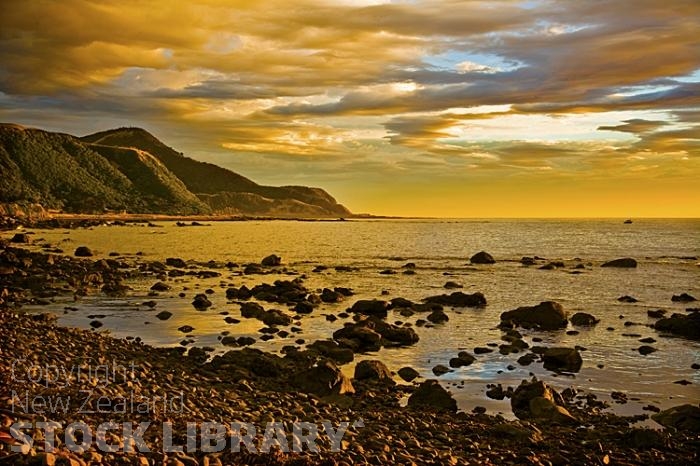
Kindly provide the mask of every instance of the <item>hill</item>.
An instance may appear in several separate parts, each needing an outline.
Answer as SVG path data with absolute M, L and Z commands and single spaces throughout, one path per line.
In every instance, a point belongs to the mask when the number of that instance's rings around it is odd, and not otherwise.
M 322 189 L 299 186 L 272 187 L 260 185 L 245 177 L 227 169 L 186 157 L 163 143 L 145 130 L 137 128 L 124 128 L 93 134 L 83 138 L 10 124 L 0 124 L 0 204 L 34 204 L 71 213 L 100 213 L 106 211 L 126 211 L 132 213 L 156 213 L 176 215 L 213 214 L 309 217 L 340 217 L 352 214 Z

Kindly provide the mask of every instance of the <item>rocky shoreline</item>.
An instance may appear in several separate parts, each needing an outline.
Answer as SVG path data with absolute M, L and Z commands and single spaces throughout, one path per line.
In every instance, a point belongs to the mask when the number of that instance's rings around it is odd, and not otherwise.
M 372 352 L 383 346 L 411 345 L 417 337 L 412 328 L 388 323 L 385 319 L 388 309 L 401 309 L 402 315 L 425 312 L 427 322 L 445 320 L 444 306 L 479 306 L 485 303 L 484 295 L 456 292 L 426 298 L 425 302 L 358 300 L 346 311 L 356 319 L 335 332 L 332 339 L 309 343 L 304 350 L 289 348 L 283 356 L 252 349 L 233 335 L 221 343 L 233 347 L 228 353 L 210 358 L 207 347 L 152 348 L 135 339 L 115 339 L 102 332 L 59 327 L 49 314 L 23 314 L 21 306 L 72 293 L 76 300 L 88 293 L 120 294 L 126 291 L 125 281 L 156 270 L 164 286 L 180 265 L 175 257 L 160 268 L 152 263 L 105 259 L 80 258 L 23 249 L 20 239 L 14 244 L 0 243 L 0 368 L 3 390 L 0 394 L 0 464 L 412 464 L 689 464 L 697 462 L 700 449 L 698 406 L 688 406 L 655 414 L 655 420 L 670 427 L 656 431 L 633 426 L 644 416 L 621 417 L 605 412 L 596 398 L 573 389 L 558 393 L 541 381 L 526 380 L 518 387 L 494 387 L 490 395 L 509 397 L 517 422 L 485 414 L 477 406 L 472 413 L 458 412 L 454 399 L 435 379 L 402 383 L 416 377 L 407 369 L 393 374 L 377 359 L 358 364 L 351 380 L 338 369 L 356 353 Z M 187 422 L 245 423 L 258 428 L 253 441 L 257 451 L 234 452 L 229 444 L 222 452 L 186 451 L 182 453 L 164 452 L 165 435 L 161 429 L 148 430 L 143 437 L 152 452 L 104 452 L 94 442 L 83 449 L 69 447 L 63 428 L 80 420 L 94 428 L 104 422 L 172 422 L 172 438 L 181 445 L 187 441 Z M 297 316 L 312 311 L 318 303 L 348 299 L 351 290 L 337 288 L 315 293 L 305 289 L 301 280 L 284 280 L 253 288 L 227 288 L 227 298 L 240 304 L 243 317 L 260 320 L 273 335 L 293 331 L 294 321 L 287 312 L 267 310 L 260 303 L 286 304 Z M 499 351 L 516 351 L 523 343 L 519 327 L 561 328 L 562 312 L 555 302 L 502 314 L 504 342 Z M 306 422 L 321 426 L 325 420 L 338 430 L 345 422 L 347 429 L 337 452 L 330 437 L 319 434 L 318 451 L 282 452 L 294 445 L 293 423 Z M 574 348 L 531 348 L 531 353 L 555 370 L 574 371 L 578 362 Z M 247 274 L 268 273 L 280 264 L 279 258 L 271 255 L 260 263 L 243 266 Z M 20 421 L 33 424 L 23 431 L 34 440 L 32 448 L 21 448 L 11 427 Z M 49 438 L 36 422 L 57 421 L 55 451 L 48 451 Z M 287 428 L 275 447 L 268 444 L 267 428 L 276 421 Z M 463 351 L 450 361 L 451 368 L 470 364 L 475 356 Z M 193 306 L 207 307 L 207 294 L 194 295 Z M 110 443 L 123 446 L 125 439 L 111 433 Z M 695 320 L 674 324 L 685 332 Z M 577 316 L 583 322 L 592 322 L 593 316 Z M 694 319 L 696 312 L 674 319 Z M 228 443 L 235 436 L 229 431 L 226 436 Z

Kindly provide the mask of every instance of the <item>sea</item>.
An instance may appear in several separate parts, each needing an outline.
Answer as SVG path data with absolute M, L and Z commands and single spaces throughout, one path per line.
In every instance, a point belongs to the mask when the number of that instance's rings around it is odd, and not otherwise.
M 118 299 L 94 292 L 73 302 L 73 297 L 57 297 L 49 306 L 26 306 L 30 312 L 56 312 L 61 325 L 84 328 L 99 314 L 104 330 L 117 337 L 140 338 L 145 343 L 157 346 L 213 347 L 215 355 L 231 350 L 219 343 L 223 333 L 257 338 L 253 348 L 279 353 L 300 338 L 307 343 L 327 338 L 351 318 L 329 322 L 325 315 L 341 313 L 359 299 L 403 297 L 417 302 L 429 296 L 455 291 L 443 288 L 447 281 L 457 282 L 465 293 L 483 292 L 489 304 L 482 308 L 446 309 L 450 321 L 440 325 L 415 327 L 421 341 L 412 346 L 356 355 L 355 361 L 342 367 L 351 376 L 355 364 L 362 359 L 380 359 L 393 371 L 410 365 L 425 378 L 436 378 L 431 369 L 464 351 L 501 343 L 502 332 L 497 328 L 501 312 L 550 300 L 560 302 L 570 315 L 585 311 L 600 319 L 599 325 L 551 332 L 523 330 L 524 340 L 532 345 L 580 347 L 584 365 L 577 374 L 559 374 L 545 370 L 540 362 L 522 366 L 516 362 L 522 354 L 501 355 L 498 351 L 477 356 L 477 361 L 438 378 L 452 392 L 464 412 L 483 406 L 491 413 L 513 418 L 508 400 L 492 400 L 485 395 L 489 383 L 513 387 L 534 375 L 559 389 L 574 387 L 610 403 L 612 412 L 629 415 L 642 414 L 649 403 L 660 408 L 700 401 L 700 371 L 690 367 L 700 362 L 700 342 L 661 334 L 650 326 L 656 321 L 647 315 L 648 309 L 682 313 L 700 303 L 672 303 L 672 295 L 687 293 L 700 299 L 700 219 L 635 219 L 631 224 L 619 219 L 360 219 L 343 221 L 245 221 L 213 222 L 198 226 L 178 227 L 173 221 L 73 229 L 34 230 L 34 244 L 51 244 L 71 254 L 77 246 L 89 246 L 99 260 L 114 252 L 129 261 L 162 261 L 170 257 L 182 258 L 194 270 L 213 269 L 222 275 L 202 280 L 188 276 L 171 279 L 172 291 L 148 296 L 157 276 L 128 281 L 132 291 Z M 238 304 L 226 300 L 225 291 L 229 286 L 254 285 L 299 277 L 310 291 L 342 286 L 351 288 L 355 295 L 338 304 L 323 304 L 300 320 L 301 332 L 290 337 L 259 341 L 261 321 L 241 318 Z M 241 267 L 225 268 L 226 263 L 256 263 L 271 253 L 282 257 L 283 272 L 265 275 L 243 275 Z M 635 258 L 639 265 L 635 269 L 602 268 L 602 262 L 623 257 Z M 202 312 L 191 306 L 192 297 L 209 289 L 213 306 Z M 497 259 L 493 265 L 471 265 L 468 258 L 483 249 Z M 406 317 L 390 311 L 388 321 L 413 324 L 426 315 Z M 658 351 L 643 357 L 637 350 L 649 336 Z M 523 256 L 543 258 L 535 267 L 520 264 Z M 565 266 L 545 271 L 538 267 L 551 261 L 563 261 Z M 610 393 L 619 391 L 628 395 L 626 404 L 613 400 Z M 174 314 L 164 322 L 154 316 L 163 309 Z M 242 321 L 237 324 L 226 324 L 223 312 Z M 186 336 L 177 329 L 185 324 L 196 328 Z M 628 294 L 639 301 L 625 304 L 617 299 Z M 404 274 L 408 263 L 415 263 L 414 274 Z M 155 299 L 154 310 L 142 303 Z M 285 307 L 263 302 L 266 309 Z M 349 267 L 350 271 L 337 271 L 336 266 Z M 314 272 L 319 265 L 329 268 Z

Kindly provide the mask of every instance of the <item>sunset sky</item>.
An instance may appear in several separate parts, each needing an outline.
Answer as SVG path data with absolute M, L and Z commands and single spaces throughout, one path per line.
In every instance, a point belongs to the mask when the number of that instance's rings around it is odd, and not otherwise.
M 352 211 L 378 214 L 458 217 L 641 216 L 700 216 L 700 0 L 354 1 L 271 1 L 1 0 L 0 5 L 0 120 L 80 135 L 121 126 L 141 126 L 186 155 L 225 166 L 264 184 L 307 184 L 325 188 Z

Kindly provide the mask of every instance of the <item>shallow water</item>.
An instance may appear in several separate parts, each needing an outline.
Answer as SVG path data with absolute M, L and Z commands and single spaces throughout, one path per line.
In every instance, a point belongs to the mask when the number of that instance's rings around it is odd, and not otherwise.
M 469 410 L 478 405 L 510 416 L 508 401 L 492 401 L 484 395 L 488 382 L 514 386 L 532 373 L 558 387 L 576 386 L 606 398 L 612 390 L 624 391 L 631 400 L 627 405 L 613 405 L 617 413 L 640 414 L 642 406 L 652 403 L 660 407 L 700 401 L 700 372 L 689 367 L 700 360 L 700 342 L 662 336 L 648 326 L 647 309 L 665 309 L 671 314 L 700 304 L 671 303 L 671 295 L 685 292 L 700 298 L 700 267 L 696 258 L 700 253 L 700 220 L 637 220 L 632 224 L 623 224 L 621 220 L 370 220 L 339 222 L 268 221 L 264 222 L 216 222 L 204 227 L 177 227 L 171 222 L 160 223 L 162 228 L 131 226 L 70 230 L 36 230 L 34 235 L 71 253 L 78 245 L 88 245 L 100 258 L 115 250 L 128 257 L 142 251 L 141 260 L 162 260 L 172 256 L 195 262 L 256 262 L 272 252 L 281 256 L 288 270 L 306 274 L 305 286 L 310 289 L 338 286 L 352 287 L 357 295 L 340 304 L 325 304 L 301 320 L 303 332 L 288 338 L 255 343 L 254 347 L 275 352 L 299 337 L 309 342 L 327 337 L 345 321 L 327 322 L 323 315 L 342 311 L 357 299 L 403 297 L 414 300 L 450 291 L 442 288 L 447 279 L 464 285 L 463 292 L 484 292 L 489 304 L 483 309 L 447 310 L 450 322 L 430 328 L 416 328 L 422 340 L 413 347 L 383 350 L 363 357 L 379 358 L 393 370 L 409 364 L 427 378 L 436 364 L 446 364 L 458 351 L 500 342 L 501 332 L 495 328 L 503 311 L 548 300 L 559 301 L 571 315 L 579 310 L 591 313 L 602 320 L 597 326 L 572 336 L 563 332 L 523 332 L 528 343 L 537 335 L 545 345 L 583 346 L 584 367 L 575 377 L 557 376 L 536 363 L 524 368 L 515 363 L 520 354 L 504 356 L 496 352 L 476 357 L 478 362 L 440 377 L 454 393 L 462 409 Z M 226 302 L 224 291 L 228 284 L 249 286 L 286 277 L 277 274 L 244 276 L 224 268 L 221 277 L 203 280 L 184 277 L 173 280 L 173 291 L 161 294 L 155 312 L 141 305 L 156 277 L 129 283 L 135 291 L 122 300 L 90 295 L 75 303 L 59 299 L 47 308 L 61 314 L 60 324 L 87 328 L 92 314 L 104 314 L 104 328 L 116 336 L 139 336 L 148 344 L 177 346 L 184 337 L 176 328 L 186 324 L 196 327 L 192 335 L 196 346 L 214 346 L 219 353 L 228 350 L 217 341 L 222 331 L 258 337 L 262 323 L 251 319 L 232 326 L 224 322 L 223 310 L 239 318 L 238 305 Z M 520 265 L 521 256 L 536 256 L 566 261 L 566 268 L 548 271 Z M 213 288 L 212 307 L 202 313 L 190 306 L 192 295 L 207 288 Z M 620 257 L 634 257 L 640 262 L 637 269 L 600 268 L 602 261 Z M 499 261 L 494 265 L 470 266 L 467 259 L 478 250 L 487 250 Z M 643 357 L 636 350 L 644 337 L 655 337 L 657 352 Z M 159 321 L 154 315 L 165 308 L 175 314 L 169 321 Z M 417 314 L 407 319 L 391 313 L 388 320 L 414 322 L 426 315 Z M 403 275 L 402 264 L 415 262 L 416 275 Z M 618 296 L 631 295 L 640 301 L 633 304 L 618 303 Z M 331 268 L 339 264 L 358 268 L 351 272 L 337 272 Z M 322 273 L 310 272 L 320 263 L 332 267 Z M 578 262 L 587 265 L 580 275 L 571 273 Z M 397 275 L 379 275 L 379 270 L 396 269 Z M 76 306 L 80 310 L 63 314 L 65 305 Z M 672 382 L 683 379 L 693 382 L 686 387 Z M 188 287 L 184 300 L 176 295 Z M 344 367 L 351 373 L 353 364 Z

